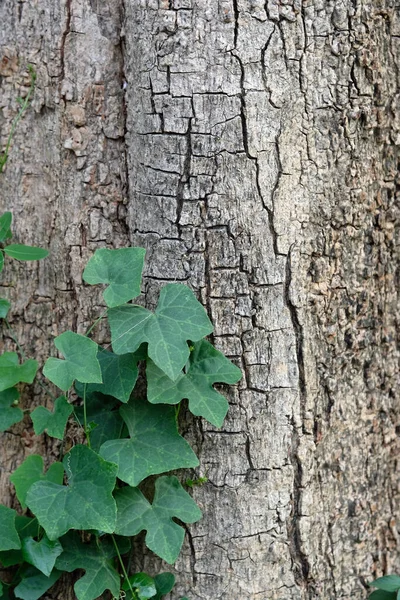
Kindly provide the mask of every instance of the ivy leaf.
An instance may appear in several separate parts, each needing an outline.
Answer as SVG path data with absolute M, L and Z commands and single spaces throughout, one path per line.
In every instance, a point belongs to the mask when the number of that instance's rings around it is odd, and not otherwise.
M 118 410 L 113 410 L 118 403 L 116 399 L 110 396 L 104 396 L 99 393 L 92 393 L 86 396 L 86 403 L 87 421 L 97 426 L 90 432 L 91 448 L 97 453 L 101 446 L 106 440 L 120 438 L 122 433 L 126 428 Z M 83 421 L 83 407 L 76 407 L 75 413 L 81 424 Z
M 120 577 L 114 566 L 113 558 L 117 554 L 114 546 L 111 540 L 101 538 L 90 543 L 83 543 L 78 533 L 70 532 L 61 539 L 64 550 L 60 557 L 56 560 L 56 567 L 64 571 L 71 572 L 77 569 L 84 569 L 86 572 L 84 576 L 75 583 L 74 588 L 78 600 L 93 600 L 102 595 L 105 590 L 110 590 L 114 598 L 119 598 L 120 582 Z
M 215 383 L 220 382 L 234 384 L 242 377 L 241 370 L 237 367 L 207 341 L 203 340 L 195 344 L 193 350 L 190 355 L 190 359 L 186 374 L 181 374 L 175 382 L 170 380 L 150 359 L 147 364 L 147 388 L 148 400 L 152 403 L 177 404 L 184 398 L 189 399 L 189 409 L 194 415 L 203 417 L 217 427 L 221 427 L 228 409 L 228 401 L 211 386 Z
M 154 579 L 145 573 L 137 573 L 127 579 L 130 581 L 125 580 L 122 588 L 126 593 L 125 599 L 129 600 L 146 600 L 154 597 L 157 592 Z M 130 593 L 130 588 L 133 588 L 136 598 L 133 597 L 131 591 Z
M 35 567 L 49 578 L 55 564 L 57 557 L 63 552 L 63 548 L 58 540 L 51 541 L 45 536 L 38 542 L 31 537 L 25 538 L 22 543 L 22 554 L 25 561 Z
M 35 514 L 40 524 L 44 528 L 49 539 L 54 540 L 66 533 L 70 529 L 95 529 L 110 533 L 114 531 L 116 516 L 116 507 L 112 494 L 115 484 L 117 469 L 116 465 L 108 463 L 86 446 L 76 445 L 66 455 L 63 460 L 64 467 L 68 478 L 69 485 L 65 486 L 47 481 L 39 481 L 33 484 L 27 493 L 26 502 L 31 511 Z
M 154 578 L 157 592 L 155 596 L 151 600 L 161 600 L 163 596 L 169 593 L 173 588 L 175 584 L 175 576 L 170 573 L 166 572 L 158 575 Z
M 397 592 L 400 588 L 400 577 L 396 575 L 388 575 L 379 578 L 373 581 L 370 585 L 371 586 L 387 592 Z
M 46 429 L 49 436 L 62 440 L 63 438 L 65 427 L 69 417 L 74 410 L 72 405 L 68 403 L 66 396 L 60 396 L 55 401 L 53 412 L 42 406 L 37 407 L 31 414 L 31 418 L 33 423 L 35 434 L 40 436 Z
M 136 486 L 149 475 L 157 474 L 179 468 L 185 468 L 198 466 L 199 462 L 189 444 L 178 434 L 174 409 L 162 406 L 153 406 L 144 400 L 134 399 L 120 408 L 120 413 L 128 428 L 130 439 L 107 440 L 100 448 L 100 454 L 105 460 L 118 464 L 118 478 L 132 486 Z
M 0 391 L 3 391 L 8 388 L 12 387 L 19 382 L 32 383 L 37 371 L 38 365 L 37 360 L 29 359 L 20 365 L 19 362 L 17 352 L 4 352 L 0 357 Z
M 381 590 L 377 590 L 372 593 L 372 594 L 368 596 L 368 600 L 396 600 L 397 597 L 398 599 L 398 595 L 394 592 L 389 592 Z
M 64 470 L 63 465 L 59 462 L 53 463 L 49 468 L 46 474 L 43 473 L 44 468 L 43 459 L 40 455 L 30 455 L 25 460 L 14 472 L 10 477 L 11 482 L 14 484 L 17 497 L 23 509 L 27 508 L 26 501 L 27 492 L 34 483 L 41 481 L 51 482 L 57 484 L 61 484 L 63 480 Z
M 10 227 L 12 222 L 12 213 L 7 211 L 7 212 L 3 213 L 1 217 L 0 218 L 0 241 L 3 241 L 9 237 L 11 237 Z
M 19 549 L 21 546 L 21 542 L 17 532 L 15 523 L 16 515 L 16 511 L 0 504 L 0 550 L 2 551 Z
M 156 479 L 154 500 L 152 506 L 137 488 L 125 487 L 115 491 L 115 496 L 118 510 L 117 515 L 116 533 L 123 535 L 132 536 L 143 530 L 147 531 L 145 541 L 148 548 L 167 562 L 171 564 L 177 559 L 184 539 L 184 529 L 172 520 L 175 517 L 186 523 L 193 523 L 201 518 L 201 511 L 194 501 L 180 484 L 176 477 L 170 476 L 164 476 Z
M 99 248 L 94 254 L 88 262 L 82 276 L 85 281 L 90 284 L 108 283 L 109 285 L 102 294 L 108 307 L 115 307 L 125 303 L 136 297 L 140 294 L 141 279 L 145 253 L 145 249 L 141 248 L 131 248 L 113 249 Z
M 141 343 L 148 342 L 148 355 L 158 367 L 171 379 L 175 380 L 186 363 L 189 356 L 189 350 L 187 340 L 196 341 L 209 334 L 214 329 L 202 305 L 198 302 L 193 293 L 188 287 L 178 284 L 168 284 L 162 288 L 158 305 L 154 314 L 141 306 L 133 305 L 126 305 L 111 309 L 108 313 L 114 352 L 121 354 L 135 351 Z
M 122 402 L 127 403 L 135 385 L 138 375 L 138 370 L 137 363 L 146 356 L 141 347 L 137 352 L 123 355 L 118 355 L 100 348 L 97 354 L 97 358 L 100 364 L 103 382 L 102 384 L 87 384 L 86 395 L 93 392 L 100 392 L 105 395 L 113 396 Z
M 42 373 L 53 383 L 62 390 L 65 391 L 71 387 L 72 383 L 76 379 L 84 383 L 102 383 L 100 364 L 97 359 L 98 345 L 87 337 L 68 331 L 55 338 L 55 347 L 64 355 L 65 360 L 50 357 L 46 362 Z
M 47 250 L 37 247 L 30 246 L 18 244 L 12 244 L 7 246 L 3 249 L 5 254 L 12 258 L 22 261 L 28 261 L 39 260 L 48 256 L 49 252 Z
M 0 431 L 4 431 L 16 423 L 21 421 L 24 415 L 23 411 L 18 407 L 16 406 L 19 396 L 19 391 L 14 387 L 12 387 L 0 392 Z
M 62 574 L 60 571 L 54 570 L 49 577 L 46 576 L 34 567 L 30 565 L 24 565 L 19 573 L 22 577 L 22 581 L 15 587 L 14 591 L 15 597 L 25 600 L 37 600 L 42 597 L 48 589 L 52 587 L 61 576 Z
M 17 514 L 15 520 L 15 527 L 21 540 L 29 536 L 38 536 L 39 526 L 37 520 L 26 516 Z M 15 550 L 11 550 L 0 552 L 0 561 L 4 567 L 14 566 L 23 562 L 22 549 Z
M 6 299 L 0 298 L 0 318 L 6 318 L 11 305 Z M 2 256 L 3 256 L 1 252 L 0 253 L 0 264 L 1 262 Z M 2 268 L 1 264 L 0 267 L 0 273 L 2 269 Z

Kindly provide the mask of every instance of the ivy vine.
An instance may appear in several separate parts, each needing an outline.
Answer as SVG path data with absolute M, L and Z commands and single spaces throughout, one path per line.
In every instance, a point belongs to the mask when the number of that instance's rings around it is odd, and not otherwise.
M 0 506 L 0 564 L 10 569 L 11 577 L 0 583 L 0 600 L 16 597 L 25 600 L 38 600 L 65 572 L 84 571 L 73 587 L 78 600 L 94 600 L 108 590 L 113 598 L 161 600 L 174 587 L 174 576 L 167 572 L 152 577 L 144 573 L 129 574 L 127 565 L 132 538 L 144 530 L 146 547 L 171 565 L 177 560 L 186 532 L 180 523 L 191 524 L 201 519 L 201 511 L 177 477 L 168 473 L 177 469 L 198 467 L 199 461 L 191 447 L 178 431 L 178 414 L 181 401 L 187 398 L 189 410 L 217 427 L 221 426 L 228 409 L 227 400 L 212 387 L 216 383 L 234 384 L 241 378 L 241 371 L 205 339 L 214 329 L 205 311 L 188 286 L 170 283 L 162 288 L 155 312 L 130 302 L 140 294 L 145 251 L 141 248 L 103 249 L 96 250 L 85 268 L 83 278 L 88 285 L 105 284 L 103 295 L 111 332 L 112 351 L 101 347 L 91 338 L 93 325 L 85 336 L 68 330 L 53 340 L 60 356 L 47 358 L 42 375 L 61 392 L 53 401 L 53 410 L 38 405 L 31 414 L 35 434 L 62 439 L 73 421 L 82 427 L 84 443 L 75 445 L 45 472 L 43 457 L 30 455 L 10 476 L 22 511 Z M 33 383 L 38 367 L 37 361 L 26 357 L 18 344 L 17 351 L 5 352 L 0 356 L 0 430 L 5 431 L 24 417 L 18 403 L 22 383 Z M 12 213 L 6 212 L 0 218 L 0 272 L 6 258 L 37 260 L 47 256 L 47 250 L 7 242 L 11 236 Z M 11 326 L 7 318 L 11 303 L 3 297 L 0 301 L 0 317 L 13 337 Z M 142 398 L 136 391 L 140 365 L 147 379 L 147 396 Z M 207 481 L 206 477 L 186 480 L 187 489 Z M 144 481 L 155 474 L 154 492 L 150 495 Z

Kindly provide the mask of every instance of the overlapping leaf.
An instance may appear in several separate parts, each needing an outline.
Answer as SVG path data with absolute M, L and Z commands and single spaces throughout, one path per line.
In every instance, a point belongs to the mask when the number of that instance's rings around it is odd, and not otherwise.
M 0 298 L 0 318 L 6 318 L 11 305 L 6 299 L 2 298 Z M 0 251 L 0 261 L 1 263 L 2 254 Z M 0 273 L 1 271 L 1 264 L 0 266 Z
M 63 439 L 65 427 L 69 417 L 73 411 L 73 406 L 69 404 L 65 396 L 60 396 L 55 400 L 53 412 L 42 406 L 37 407 L 31 414 L 34 430 L 36 435 L 41 435 L 46 429 L 49 436 L 59 439 Z
M 159 574 L 154 578 L 157 592 L 155 596 L 151 600 L 160 600 L 173 589 L 175 582 L 175 576 L 170 573 L 166 572 Z
M 120 577 L 114 566 L 113 559 L 117 554 L 112 541 L 108 539 L 93 540 L 90 544 L 82 543 L 79 535 L 74 532 L 70 532 L 61 539 L 64 551 L 56 562 L 56 567 L 64 571 L 71 572 L 77 569 L 82 569 L 86 571 L 85 575 L 75 583 L 74 588 L 78 600 L 93 600 L 101 595 L 106 590 L 110 590 L 114 598 L 119 598 L 120 582 Z M 123 554 L 129 550 L 129 544 L 119 548 L 119 552 Z
M 116 516 L 116 508 L 112 493 L 115 484 L 117 469 L 116 465 L 108 463 L 86 446 L 76 445 L 64 458 L 63 462 L 69 483 L 68 487 L 46 481 L 39 481 L 32 485 L 27 494 L 26 501 L 27 505 L 37 518 L 40 524 L 44 528 L 49 539 L 54 540 L 66 533 L 70 529 L 97 529 L 109 533 L 114 531 Z
M 171 565 L 178 557 L 184 538 L 184 529 L 172 520 L 177 518 L 186 523 L 193 523 L 201 518 L 201 511 L 193 500 L 182 487 L 176 477 L 164 476 L 156 479 L 154 500 L 151 505 L 138 488 L 127 487 L 117 490 L 115 494 L 118 510 L 116 532 L 128 536 L 136 535 L 143 530 L 147 531 L 145 540 L 147 547 Z
M 154 314 L 141 306 L 131 305 L 126 305 L 111 309 L 108 314 L 111 330 L 113 349 L 118 354 L 133 352 L 144 342 L 148 342 L 148 355 L 159 368 L 171 379 L 175 380 L 186 363 L 189 356 L 189 351 L 187 340 L 197 341 L 210 333 L 213 328 L 202 305 L 198 302 L 191 290 L 187 287 L 179 284 L 167 284 L 161 291 L 158 305 Z
M 64 470 L 63 465 L 58 462 L 52 464 L 46 473 L 43 472 L 44 468 L 43 459 L 40 455 L 29 455 L 10 477 L 11 482 L 14 484 L 17 497 L 21 505 L 24 509 L 27 507 L 26 502 L 26 496 L 28 491 L 33 484 L 39 481 L 51 482 L 55 484 L 61 484 L 63 480 Z
M 4 431 L 16 423 L 22 420 L 24 415 L 22 410 L 16 405 L 20 394 L 16 388 L 12 387 L 0 392 L 0 431 Z
M 129 577 L 129 579 L 124 581 L 122 588 L 126 594 L 125 596 L 126 600 L 146 600 L 152 598 L 154 598 L 157 592 L 154 579 L 145 573 L 137 573 Z M 135 596 L 132 595 L 131 588 L 134 592 Z
M 38 364 L 36 360 L 30 359 L 21 364 L 19 364 L 18 356 L 16 352 L 4 352 L 0 357 L 0 391 L 3 391 L 14 386 L 19 382 L 32 383 L 37 372 Z
M 25 565 L 20 569 L 19 573 L 23 580 L 15 587 L 14 591 L 15 597 L 24 600 L 37 600 L 45 594 L 47 590 L 51 588 L 61 576 L 61 572 L 54 569 L 49 577 L 48 577 L 31 565 Z
M 95 284 L 104 283 L 109 285 L 102 294 L 108 307 L 115 307 L 125 303 L 136 297 L 140 294 L 141 278 L 143 267 L 145 252 L 144 248 L 131 248 L 113 249 L 99 248 L 94 254 L 89 261 L 84 271 L 83 276 L 84 281 L 90 284 Z
M 121 437 L 122 433 L 126 428 L 119 411 L 114 409 L 118 402 L 115 398 L 95 392 L 86 394 L 86 404 L 87 420 L 89 424 L 94 424 L 93 428 L 90 432 L 91 447 L 94 451 L 98 452 L 101 446 L 106 440 L 113 439 L 117 439 Z M 75 413 L 81 424 L 83 421 L 83 407 L 76 407 Z
M 55 564 L 57 557 L 63 552 L 63 548 L 58 540 L 51 541 L 45 536 L 39 541 L 35 541 L 31 536 L 22 540 L 22 551 L 23 559 L 28 563 L 32 565 L 42 572 L 45 576 L 49 577 Z
M 26 516 L 17 514 L 15 520 L 15 527 L 18 533 L 20 540 L 24 541 L 24 538 L 31 536 L 38 536 L 39 526 L 37 520 Z M 22 546 L 20 549 L 4 551 L 0 551 L 0 562 L 4 567 L 8 567 L 23 563 Z
M 12 258 L 23 261 L 28 261 L 39 260 L 48 256 L 49 252 L 47 250 L 37 247 L 30 246 L 18 244 L 13 244 L 6 246 L 3 250 L 5 254 Z
M 203 417 L 217 427 L 221 427 L 228 409 L 228 401 L 212 387 L 215 382 L 234 384 L 241 378 L 241 371 L 220 352 L 213 347 L 209 342 L 202 340 L 195 344 L 190 356 L 189 365 L 186 372 L 181 374 L 175 382 L 171 380 L 149 359 L 147 366 L 147 390 L 149 402 L 153 403 L 176 404 L 186 397 L 189 401 L 189 409 L 194 415 Z
M 21 542 L 17 532 L 15 523 L 16 515 L 16 511 L 0 504 L 0 550 L 2 551 L 15 550 L 21 548 Z
M 118 477 L 132 486 L 136 486 L 145 478 L 153 474 L 157 474 L 179 468 L 195 467 L 199 464 L 196 456 L 189 445 L 178 433 L 176 424 L 174 408 L 162 406 L 154 406 L 143 400 L 133 399 L 128 403 L 120 408 L 121 415 L 127 426 L 131 438 L 127 439 L 108 440 L 100 447 L 100 455 L 107 460 L 118 465 Z
M 65 360 L 50 357 L 46 362 L 43 371 L 45 376 L 63 391 L 69 389 L 75 379 L 83 383 L 102 383 L 102 379 L 100 365 L 97 359 L 98 345 L 87 337 L 68 331 L 55 338 L 55 346 L 64 356 Z

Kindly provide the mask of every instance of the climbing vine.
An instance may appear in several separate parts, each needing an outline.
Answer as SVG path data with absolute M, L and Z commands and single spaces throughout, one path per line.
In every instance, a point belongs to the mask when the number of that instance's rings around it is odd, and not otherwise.
M 53 400 L 53 410 L 38 405 L 31 414 L 35 434 L 63 439 L 69 423 L 74 421 L 82 428 L 84 443 L 75 445 L 45 472 L 43 457 L 31 454 L 10 476 L 22 511 L 0 506 L 0 562 L 5 567 L 12 567 L 12 580 L 0 583 L 0 600 L 15 596 L 24 600 L 37 600 L 66 572 L 82 569 L 86 573 L 75 583 L 74 590 L 78 600 L 93 600 L 109 590 L 113 598 L 158 600 L 171 591 L 175 577 L 168 572 L 152 577 L 144 573 L 128 574 L 124 558 L 129 556 L 132 537 L 145 530 L 145 543 L 150 550 L 171 565 L 177 560 L 184 538 L 185 530 L 175 519 L 188 525 L 201 519 L 201 511 L 175 475 L 165 474 L 178 469 L 198 467 L 199 461 L 189 444 L 178 432 L 178 414 L 181 401 L 187 398 L 189 410 L 217 427 L 221 426 L 228 409 L 227 400 L 212 387 L 215 382 L 234 384 L 240 379 L 241 371 L 206 340 L 213 328 L 205 310 L 188 287 L 180 284 L 168 284 L 163 286 L 155 312 L 130 302 L 140 294 L 145 251 L 141 248 L 106 249 L 101 247 L 90 259 L 82 275 L 85 283 L 106 285 L 103 296 L 107 309 L 102 316 L 109 320 L 112 350 L 100 347 L 91 337 L 94 326 L 84 336 L 68 330 L 54 339 L 60 357 L 49 357 L 45 363 L 42 375 L 61 392 Z M 18 405 L 20 384 L 33 382 L 38 368 L 37 360 L 27 358 L 19 346 L 19 352 L 4 352 L 0 357 L 0 430 L 4 431 L 22 419 L 24 414 Z M 11 236 L 11 212 L 0 216 L 1 269 L 5 258 L 35 260 L 46 257 L 47 250 L 16 244 L 5 244 Z M 0 299 L 0 315 L 7 329 L 12 330 L 7 316 L 10 305 L 7 299 Z M 136 391 L 140 366 L 146 375 L 147 389 L 145 398 Z M 153 493 L 143 482 L 156 474 Z M 199 478 L 186 483 L 189 488 L 207 479 Z

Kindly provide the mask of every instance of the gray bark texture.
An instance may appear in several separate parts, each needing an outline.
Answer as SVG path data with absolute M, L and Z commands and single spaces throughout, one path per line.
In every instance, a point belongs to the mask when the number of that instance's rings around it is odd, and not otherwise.
M 69 328 L 82 333 L 102 310 L 100 290 L 82 284 L 81 269 L 96 248 L 140 245 L 148 249 L 143 298 L 153 307 L 160 287 L 166 281 L 184 281 L 195 290 L 215 323 L 214 344 L 242 367 L 244 376 L 237 388 L 226 390 L 232 407 L 222 431 L 203 422 L 188 422 L 186 428 L 209 482 L 193 491 L 205 517 L 191 528 L 175 568 L 179 584 L 171 599 L 185 595 L 192 600 L 254 600 L 367 599 L 366 583 L 381 574 L 399 571 L 399 306 L 399 117 L 400 3 L 393 0 L 1 0 L 0 127 L 3 146 L 18 108 L 16 97 L 27 93 L 26 63 L 33 63 L 38 75 L 33 105 L 17 129 L 6 171 L 1 177 L 0 210 L 13 210 L 17 241 L 50 247 L 51 257 L 42 262 L 7 266 L 0 287 L 0 294 L 13 302 L 12 323 L 28 355 L 43 361 L 52 348 L 52 338 Z M 6 504 L 16 502 L 7 478 L 26 455 L 44 450 L 50 462 L 59 450 L 50 439 L 36 439 L 28 420 L 2 436 L 0 487 Z M 166 566 L 138 549 L 135 566 L 153 573 Z M 38 386 L 25 391 L 26 408 L 45 402 Z M 65 581 L 48 598 L 74 598 Z M 100 342 L 107 340 L 107 331 L 101 331 Z

